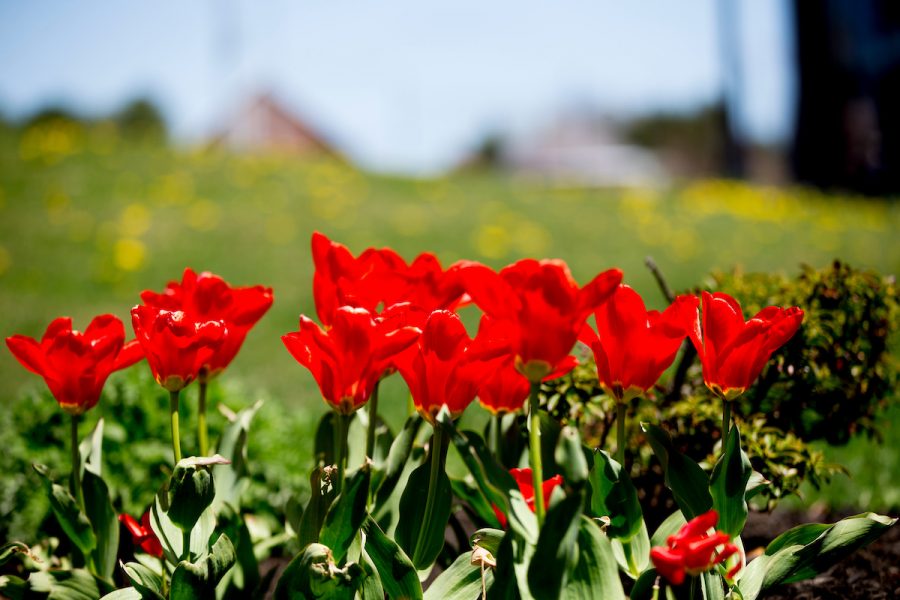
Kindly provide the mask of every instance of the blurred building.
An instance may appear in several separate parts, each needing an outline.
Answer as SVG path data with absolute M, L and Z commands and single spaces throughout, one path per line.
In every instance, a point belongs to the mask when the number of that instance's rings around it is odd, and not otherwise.
M 544 178 L 558 183 L 606 187 L 639 186 L 663 186 L 669 179 L 668 173 L 654 153 L 637 145 L 626 142 L 615 125 L 609 120 L 587 116 L 568 116 L 560 119 L 553 125 L 534 136 L 512 142 L 504 152 L 503 163 L 507 168 L 516 173 Z
M 900 193 L 900 3 L 890 0 L 825 0 L 813 2 L 794 0 L 799 94 L 797 117 L 792 162 L 797 179 L 820 186 L 844 188 L 874 194 Z
M 261 94 L 247 100 L 212 140 L 213 145 L 220 146 L 240 152 L 274 152 L 295 154 L 299 156 L 309 155 L 326 156 L 346 162 L 345 157 L 311 126 L 298 116 L 287 109 L 270 94 Z

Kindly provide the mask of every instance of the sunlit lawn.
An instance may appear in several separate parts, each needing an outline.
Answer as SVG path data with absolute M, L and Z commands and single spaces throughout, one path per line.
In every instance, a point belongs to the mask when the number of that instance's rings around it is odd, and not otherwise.
M 142 289 L 159 289 L 187 266 L 216 272 L 235 284 L 266 284 L 275 288 L 275 306 L 252 334 L 227 375 L 267 390 L 291 405 L 321 408 L 310 377 L 284 350 L 278 336 L 296 327 L 299 313 L 313 314 L 309 234 L 319 229 L 358 252 L 368 245 L 392 246 L 409 259 L 423 250 L 434 251 L 445 264 L 464 257 L 499 266 L 525 256 L 564 258 L 580 282 L 613 265 L 624 269 L 627 281 L 658 307 L 663 300 L 642 261 L 652 254 L 676 290 L 698 285 L 712 269 L 780 270 L 793 274 L 802 261 L 819 267 L 838 257 L 855 265 L 895 274 L 900 266 L 900 207 L 897 203 L 755 188 L 723 182 L 703 182 L 669 190 L 616 191 L 553 187 L 498 175 L 458 176 L 423 181 L 369 176 L 331 162 L 303 162 L 288 156 L 237 156 L 205 151 L 175 151 L 122 144 L 112 133 L 86 135 L 75 129 L 48 127 L 20 138 L 0 132 L 0 333 L 40 335 L 45 325 L 57 315 L 71 315 L 80 327 L 94 314 L 110 311 L 126 320 Z M 7 353 L 0 352 L 0 390 L 8 398 L 29 378 Z

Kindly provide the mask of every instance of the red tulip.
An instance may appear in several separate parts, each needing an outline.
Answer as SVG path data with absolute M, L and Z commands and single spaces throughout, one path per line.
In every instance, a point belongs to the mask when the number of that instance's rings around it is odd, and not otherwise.
M 134 545 L 140 547 L 145 553 L 159 558 L 163 558 L 163 549 L 160 542 L 150 524 L 150 514 L 148 510 L 142 517 L 140 524 L 128 514 L 120 514 L 118 518 L 120 522 L 124 524 L 132 537 Z
M 459 317 L 450 311 L 439 310 L 431 313 L 424 326 L 415 351 L 404 353 L 398 367 L 410 390 L 416 408 L 425 419 L 432 423 L 442 406 L 446 405 L 454 418 L 458 417 L 476 396 L 479 385 L 496 366 L 498 360 L 507 347 L 503 342 L 479 334 L 474 340 L 470 339 Z
M 151 369 L 158 383 L 170 392 L 178 392 L 195 379 L 222 345 L 227 330 L 222 320 L 195 321 L 183 311 L 172 311 L 145 305 L 134 306 L 131 312 L 134 330 L 147 358 Z
M 136 340 L 126 343 L 123 323 L 115 316 L 107 314 L 94 318 L 83 333 L 72 329 L 72 319 L 67 317 L 58 318 L 50 323 L 40 342 L 30 337 L 15 335 L 5 339 L 10 351 L 26 369 L 43 377 L 53 395 L 64 410 L 75 415 L 82 414 L 97 404 L 104 384 L 111 373 L 129 366 L 139 361 L 144 356 Z
M 537 260 L 525 259 L 506 267 L 498 273 L 479 263 L 465 263 L 457 267 L 465 289 L 479 307 L 491 318 L 508 323 L 511 328 L 511 341 L 516 367 L 530 382 L 539 382 L 552 373 L 560 371 L 568 356 L 588 315 L 605 301 L 620 283 L 623 274 L 618 270 L 612 269 L 600 274 L 584 287 L 580 289 L 563 261 L 555 260 Z
M 789 340 L 799 328 L 804 314 L 798 306 L 785 309 L 777 307 L 767 307 L 745 323 L 739 303 L 727 294 L 702 292 L 702 334 L 695 326 L 691 339 L 701 359 L 704 381 L 711 391 L 726 400 L 731 400 L 741 395 L 756 380 L 772 353 Z
M 199 375 L 203 378 L 213 377 L 227 367 L 236 355 L 249 331 L 270 308 L 273 301 L 272 289 L 263 286 L 241 287 L 232 287 L 221 278 L 208 272 L 197 275 L 192 269 L 186 268 L 181 283 L 171 281 L 162 293 L 143 291 L 140 297 L 146 305 L 173 311 L 183 311 L 188 318 L 199 322 L 210 321 L 222 321 L 225 327 L 225 334 L 216 351 L 210 357 Z
M 707 571 L 740 551 L 736 545 L 730 542 L 730 538 L 727 533 L 715 531 L 710 533 L 718 521 L 718 514 L 714 509 L 687 522 L 675 535 L 668 537 L 666 546 L 651 548 L 650 557 L 658 573 L 676 586 L 682 584 L 686 575 L 695 576 Z M 739 562 L 726 576 L 731 580 L 741 567 Z
M 691 295 L 680 296 L 663 312 L 647 311 L 641 297 L 629 286 L 622 284 L 609 299 L 598 308 L 595 313 L 597 332 L 585 325 L 579 338 L 593 350 L 600 383 L 605 391 L 619 402 L 626 402 L 635 397 L 642 395 L 653 386 L 662 374 L 672 363 L 682 342 L 696 325 L 698 318 L 698 299 Z
M 408 303 L 428 314 L 437 309 L 454 309 L 463 301 L 464 291 L 453 270 L 444 271 L 437 258 L 432 253 L 422 253 L 409 264 L 396 252 L 388 248 L 379 249 L 369 248 L 356 258 L 344 245 L 330 240 L 323 234 L 317 232 L 312 235 L 312 253 L 315 266 L 314 283 L 314 297 L 320 321 L 326 326 L 330 326 L 335 311 L 341 306 L 350 306 L 367 309 L 373 315 L 397 303 Z
M 535 498 L 534 487 L 532 479 L 532 470 L 528 468 L 515 468 L 510 470 L 510 473 L 514 478 L 529 508 L 534 512 L 535 510 Z M 542 487 L 542 496 L 544 500 L 544 505 L 547 505 L 554 489 L 563 484 L 563 479 L 559 474 L 543 482 Z M 494 511 L 503 528 L 507 527 L 507 520 L 505 515 L 494 505 Z
M 335 311 L 332 328 L 324 330 L 307 317 L 300 316 L 299 331 L 282 335 L 282 340 L 288 350 L 297 361 L 311 371 L 317 382 L 325 401 L 342 414 L 349 415 L 367 402 L 377 382 L 392 364 L 397 354 L 414 343 L 421 331 L 414 327 L 398 327 L 394 321 L 373 319 L 369 311 L 362 308 L 342 307 Z
M 506 412 L 516 412 L 522 409 L 530 393 L 530 383 L 515 367 L 515 356 L 511 353 L 507 353 L 479 386 L 478 397 L 482 406 L 494 414 Z M 479 328 L 479 335 L 492 338 L 492 345 L 509 344 L 509 324 L 496 321 L 487 316 L 483 316 Z M 544 377 L 546 381 L 566 374 L 578 364 L 576 358 L 570 355 L 558 365 L 557 370 Z

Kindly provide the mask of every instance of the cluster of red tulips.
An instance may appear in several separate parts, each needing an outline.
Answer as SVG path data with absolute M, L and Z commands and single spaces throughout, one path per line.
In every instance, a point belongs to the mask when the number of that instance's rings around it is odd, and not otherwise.
M 524 259 L 497 271 L 476 262 L 460 261 L 445 269 L 433 254 L 423 253 L 409 263 L 391 249 L 368 249 L 356 257 L 345 247 L 316 232 L 311 240 L 315 272 L 313 287 L 318 322 L 301 315 L 298 329 L 281 338 L 290 354 L 312 373 L 335 418 L 336 489 L 340 489 L 347 459 L 345 449 L 349 418 L 363 406 L 368 413 L 367 455 L 372 457 L 379 381 L 397 371 L 407 383 L 415 410 L 434 427 L 434 448 L 445 443 L 438 415 L 443 409 L 456 419 L 476 397 L 492 413 L 527 411 L 530 415 L 530 470 L 516 470 L 515 478 L 542 524 L 550 492 L 562 479 L 543 480 L 537 407 L 541 382 L 564 375 L 576 365 L 572 350 L 579 340 L 592 349 L 601 386 L 618 403 L 619 463 L 624 463 L 624 421 L 628 402 L 648 394 L 688 338 L 700 356 L 705 384 L 723 401 L 725 431 L 730 425 L 730 403 L 754 382 L 772 353 L 796 333 L 804 314 L 799 308 L 768 307 L 746 321 L 736 300 L 723 293 L 678 296 L 664 312 L 649 311 L 636 291 L 622 283 L 623 273 L 615 268 L 603 272 L 579 287 L 563 261 Z M 145 291 L 131 313 L 136 340 L 127 342 L 122 322 L 112 315 L 97 316 L 83 332 L 73 330 L 70 318 L 53 320 L 40 341 L 18 335 L 7 338 L 9 349 L 27 369 L 43 377 L 62 408 L 73 415 L 73 433 L 79 416 L 97 403 L 107 376 L 146 357 L 156 381 L 170 393 L 174 458 L 181 461 L 178 418 L 179 393 L 195 379 L 199 384 L 198 434 L 201 454 L 207 455 L 205 400 L 207 382 L 225 369 L 236 355 L 247 334 L 273 303 L 272 290 L 261 286 L 233 288 L 218 276 L 186 270 L 181 282 L 171 282 L 162 293 Z M 711 533 L 718 517 L 712 511 L 693 520 L 650 555 L 659 572 L 677 585 L 686 576 L 707 570 L 737 551 L 724 533 Z M 455 309 L 473 303 L 484 312 L 475 335 L 470 337 Z M 149 531 L 131 520 L 136 537 Z M 595 328 L 586 322 L 593 314 Z

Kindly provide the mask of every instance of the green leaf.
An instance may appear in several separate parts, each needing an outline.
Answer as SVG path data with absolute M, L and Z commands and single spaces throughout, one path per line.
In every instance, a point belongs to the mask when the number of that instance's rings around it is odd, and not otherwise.
M 368 496 L 371 472 L 367 462 L 352 474 L 345 482 L 341 492 L 327 512 L 319 538 L 320 542 L 331 549 L 335 562 L 341 564 L 354 537 L 367 517 L 366 506 Z
M 470 543 L 473 548 L 479 547 L 484 549 L 496 556 L 499 550 L 499 547 L 505 534 L 503 530 L 488 528 L 477 530 L 470 538 Z
M 171 578 L 170 600 L 190 600 L 198 598 L 214 598 L 217 583 L 233 565 L 236 559 L 234 548 L 228 537 L 223 534 L 218 538 L 207 555 L 194 563 L 187 561 L 181 561 L 177 566 Z
M 368 518 L 363 525 L 363 529 L 366 535 L 365 550 L 380 575 L 380 579 L 384 590 L 392 600 L 399 599 L 421 599 L 423 594 L 416 570 L 412 562 L 399 546 L 384 533 L 372 518 Z
M 169 507 L 166 512 L 170 520 L 185 533 L 191 531 L 202 513 L 211 505 L 216 495 L 215 484 L 211 470 L 212 466 L 218 464 L 227 464 L 228 460 L 218 455 L 210 458 L 200 457 L 191 457 L 180 460 L 174 470 L 168 486 L 168 501 Z
M 391 445 L 388 455 L 383 464 L 376 464 L 372 479 L 372 488 L 375 492 L 374 512 L 377 513 L 387 502 L 401 477 L 402 473 L 411 453 L 423 420 L 416 414 L 409 417 Z
M 384 600 L 385 594 L 378 571 L 368 553 L 363 549 L 361 556 L 360 566 L 363 572 L 359 588 L 359 596 L 361 600 Z
M 85 469 L 82 483 L 87 515 L 91 523 L 97 542 L 93 552 L 94 563 L 99 576 L 110 581 L 116 567 L 120 528 L 116 513 L 112 506 L 107 486 L 103 479 L 90 469 Z
M 323 415 L 318 424 L 314 439 L 314 451 L 316 464 L 320 466 L 327 465 L 331 465 L 335 463 L 334 447 L 334 424 L 335 412 L 331 409 Z
M 759 472 L 754 470 L 751 474 L 746 486 L 745 499 L 748 501 L 766 489 L 771 483 Z
M 517 532 L 522 539 L 533 545 L 537 540 L 538 531 L 536 517 L 525 501 L 512 475 L 496 461 L 478 434 L 469 431 L 460 433 L 451 420 L 447 419 L 442 425 L 450 434 L 451 440 L 488 502 L 497 506 L 507 517 L 510 529 Z
M 216 514 L 216 527 L 218 531 L 225 533 L 235 546 L 236 560 L 235 564 L 219 584 L 220 589 L 227 586 L 232 593 L 238 591 L 245 596 L 252 593 L 260 582 L 259 563 L 257 559 L 253 542 L 247 525 L 242 515 L 231 508 L 229 504 L 224 504 L 221 512 Z
M 577 539 L 579 535 L 580 518 L 584 499 L 583 494 L 573 492 L 560 501 L 551 506 L 546 515 L 528 571 L 528 585 L 535 598 L 557 598 L 569 573 L 574 567 L 578 559 Z
M 897 522 L 897 520 L 869 512 L 843 519 L 832 525 L 810 524 L 794 528 L 776 538 L 766 549 L 766 553 L 747 564 L 739 581 L 739 588 L 744 600 L 754 600 L 764 591 L 776 585 L 804 580 L 826 570 L 856 550 L 871 543 Z
M 106 595 L 102 596 L 101 600 L 144 600 L 144 596 L 134 587 L 123 588 L 115 590 Z
M 578 430 L 571 426 L 566 426 L 561 431 L 556 445 L 554 458 L 561 471 L 567 485 L 577 487 L 584 483 L 588 478 L 589 469 L 585 453 Z
M 724 446 L 724 452 L 712 471 L 709 488 L 713 501 L 713 506 L 719 514 L 719 520 L 716 529 L 727 533 L 733 538 L 741 534 L 749 512 L 746 500 L 747 485 L 753 471 L 748 457 L 741 447 L 741 440 L 738 427 L 735 423 L 729 431 Z
M 629 596 L 630 600 L 651 600 L 653 593 L 653 589 L 658 575 L 655 569 L 651 567 L 642 573 L 633 586 Z
M 31 574 L 27 581 L 29 591 L 54 600 L 93 600 L 100 597 L 106 590 L 101 588 L 96 578 L 84 569 L 76 569 L 71 571 L 56 570 L 40 571 Z M 31 593 L 25 597 L 32 598 Z
M 125 574 L 143 600 L 165 600 L 162 591 L 162 579 L 161 574 L 139 563 L 134 562 L 130 562 L 121 565 Z
M 288 565 L 278 582 L 275 592 L 275 600 L 314 600 L 318 599 L 339 600 L 352 600 L 363 579 L 364 571 L 358 564 L 352 563 L 343 568 L 337 567 L 329 548 L 321 544 L 313 543 L 308 545 Z
M 157 493 L 154 503 L 151 507 L 150 518 L 151 527 L 160 541 L 167 559 L 172 565 L 176 565 L 181 559 L 183 552 L 183 532 L 169 518 L 163 507 L 167 504 L 165 486 Z M 203 554 L 209 549 L 209 541 L 215 527 L 215 515 L 212 507 L 208 507 L 201 515 L 199 519 L 191 531 L 189 551 L 197 557 Z
M 491 568 L 486 568 L 482 571 L 481 565 L 472 565 L 470 552 L 465 552 L 454 560 L 450 567 L 441 573 L 432 583 L 424 595 L 424 600 L 476 600 L 480 598 L 484 587 L 490 591 L 494 578 Z M 484 582 L 481 580 L 484 575 Z
M 14 541 L 3 544 L 0 548 L 0 566 L 4 565 L 10 560 L 20 554 L 30 556 L 31 554 L 29 547 L 22 542 Z
M 497 566 L 494 573 L 494 584 L 489 591 L 488 598 L 492 600 L 496 599 L 509 600 L 519 599 L 524 600 L 534 600 L 528 582 L 528 572 L 534 552 L 535 546 L 524 539 L 514 530 L 509 529 L 502 539 L 496 555 Z
M 318 467 L 310 474 L 310 485 L 311 495 L 306 507 L 302 513 L 298 535 L 300 547 L 304 547 L 308 544 L 318 542 L 321 529 L 328 511 L 336 495 L 333 485 L 327 481 L 322 482 L 326 467 Z
M 667 542 L 668 537 L 678 532 L 687 522 L 684 516 L 680 510 L 677 510 L 663 521 L 651 537 L 650 542 L 651 547 L 660 546 L 665 546 Z
M 475 483 L 471 475 L 467 474 L 465 479 L 450 478 L 451 487 L 455 497 L 467 504 L 482 521 L 493 527 L 499 527 L 500 523 L 492 507 Z
M 104 426 L 104 420 L 100 417 L 89 435 L 79 443 L 79 452 L 81 459 L 82 472 L 86 469 L 91 471 L 98 476 L 102 476 L 102 446 Z
M 263 404 L 259 399 L 256 403 L 239 411 L 233 418 L 223 433 L 217 448 L 217 453 L 230 461 L 230 464 L 224 464 L 215 471 L 215 505 L 218 509 L 222 504 L 229 503 L 234 509 L 239 510 L 241 496 L 249 484 L 249 473 L 247 457 L 247 439 L 252 420 Z
M 710 510 L 713 505 L 713 500 L 709 490 L 709 480 L 706 474 L 698 464 L 677 450 L 674 446 L 668 433 L 660 427 L 642 422 L 642 429 L 646 433 L 648 440 L 664 471 L 666 484 L 673 493 L 676 501 L 687 519 L 691 519 Z
M 611 458 L 609 454 L 603 451 L 597 451 L 594 455 L 594 464 L 589 476 L 592 490 L 590 507 L 592 515 L 598 517 L 606 516 L 610 518 L 610 524 L 606 531 L 611 538 L 628 539 L 638 534 L 643 523 L 643 515 L 636 490 L 629 476 L 618 462 Z
M 426 460 L 423 464 L 416 468 L 410 475 L 400 500 L 400 517 L 395 534 L 396 541 L 412 559 L 417 569 L 423 569 L 431 565 L 440 553 L 444 543 L 444 533 L 451 513 L 452 493 L 450 481 L 443 468 L 436 473 L 436 486 L 432 491 L 434 504 L 432 517 L 427 523 L 425 514 L 429 492 L 429 485 L 431 469 L 431 460 Z M 431 452 L 441 451 L 432 447 Z
M 709 571 L 701 574 L 701 582 L 704 600 L 725 600 L 725 582 L 721 575 L 715 571 Z
M 572 573 L 562 591 L 560 598 L 564 600 L 587 600 L 597 598 L 605 600 L 623 600 L 625 596 L 618 573 L 610 542 L 596 524 L 586 517 L 581 516 L 577 539 L 578 551 L 578 560 Z
M 45 488 L 49 498 L 52 511 L 64 532 L 85 557 L 89 556 L 97 544 L 97 540 L 87 516 L 79 509 L 75 500 L 67 488 L 52 482 L 47 474 L 47 469 L 42 465 L 33 465 L 34 469 L 42 478 L 45 484 Z
M 635 580 L 647 567 L 650 560 L 649 553 L 651 547 L 646 526 L 642 520 L 637 533 L 629 538 L 611 538 L 612 548 L 617 562 L 624 573 Z

